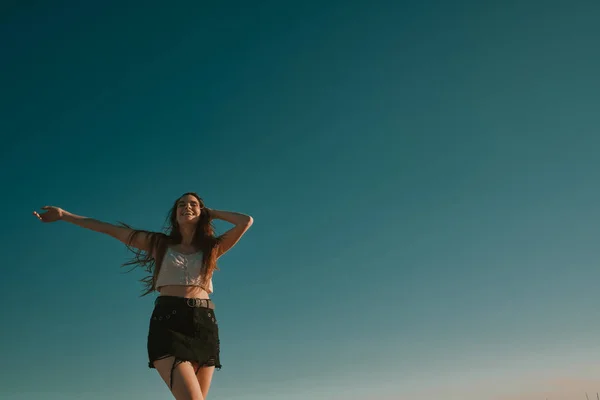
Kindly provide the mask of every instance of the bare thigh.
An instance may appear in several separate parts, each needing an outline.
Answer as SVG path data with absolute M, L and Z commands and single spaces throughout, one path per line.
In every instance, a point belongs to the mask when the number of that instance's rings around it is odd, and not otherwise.
M 193 366 L 190 362 L 180 362 L 172 372 L 172 367 L 176 357 L 169 357 L 154 362 L 154 366 L 163 380 L 171 389 L 171 391 L 176 400 L 204 400 L 201 388 Z
M 204 399 L 206 399 L 209 391 L 215 367 L 200 367 L 197 374 L 196 373 L 197 381 L 200 386 Z

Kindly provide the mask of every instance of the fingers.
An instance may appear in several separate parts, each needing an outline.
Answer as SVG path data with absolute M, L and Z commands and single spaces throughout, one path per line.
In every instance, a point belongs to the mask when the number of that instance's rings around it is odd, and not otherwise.
M 38 212 L 34 211 L 33 214 L 35 216 L 41 221 L 43 221 L 42 218 Z
M 50 206 L 45 206 L 41 207 L 42 209 L 46 210 L 50 209 Z

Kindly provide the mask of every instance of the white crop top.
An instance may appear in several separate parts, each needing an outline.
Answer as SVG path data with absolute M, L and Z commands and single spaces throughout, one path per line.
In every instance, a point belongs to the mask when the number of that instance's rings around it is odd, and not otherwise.
M 213 293 L 212 277 L 208 282 L 208 287 L 203 287 L 201 273 L 203 253 L 201 251 L 191 254 L 183 254 L 168 247 L 162 262 L 155 286 L 158 290 L 161 286 L 171 285 L 196 286 L 201 287 L 209 293 Z

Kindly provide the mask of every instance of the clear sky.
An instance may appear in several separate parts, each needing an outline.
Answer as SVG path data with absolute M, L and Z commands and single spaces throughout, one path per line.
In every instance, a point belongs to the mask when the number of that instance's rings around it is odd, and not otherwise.
M 141 272 L 123 273 L 119 266 L 129 255 L 116 240 L 63 223 L 43 225 L 30 214 L 47 203 L 109 222 L 123 221 L 143 229 L 160 229 L 173 200 L 186 191 L 200 192 L 209 207 L 249 213 L 256 222 L 241 242 L 222 259 L 213 283 L 221 334 L 223 370 L 216 372 L 209 398 L 216 400 L 377 399 L 515 400 L 582 397 L 600 390 L 598 378 L 600 189 L 600 53 L 600 5 L 597 1 L 493 2 L 471 1 L 356 1 L 152 2 L 10 1 L 0 11 L 0 132 L 0 174 L 3 206 L 0 355 L 0 398 L 8 400 L 167 399 L 170 395 L 155 371 L 147 368 L 146 335 L 154 296 L 139 298 Z

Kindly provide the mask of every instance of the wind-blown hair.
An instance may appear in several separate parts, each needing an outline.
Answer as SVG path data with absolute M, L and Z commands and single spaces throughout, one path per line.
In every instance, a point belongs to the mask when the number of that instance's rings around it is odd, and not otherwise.
M 215 234 L 214 228 L 208 211 L 204 206 L 204 202 L 196 193 L 188 192 L 179 197 L 174 203 L 168 215 L 162 232 L 155 232 L 133 229 L 129 239 L 129 244 L 133 243 L 136 236 L 142 234 L 147 236 L 149 251 L 139 250 L 127 244 L 127 248 L 135 255 L 121 266 L 133 266 L 129 271 L 139 267 L 150 275 L 139 280 L 145 285 L 145 291 L 141 294 L 144 296 L 156 290 L 156 282 L 164 256 L 168 247 L 182 243 L 182 237 L 177 220 L 177 203 L 183 196 L 190 195 L 196 197 L 202 209 L 194 235 L 192 244 L 198 251 L 202 251 L 203 255 L 201 272 L 203 288 L 212 276 L 213 272 L 218 269 L 216 263 L 218 247 L 220 240 Z M 124 227 L 132 228 L 121 222 Z

